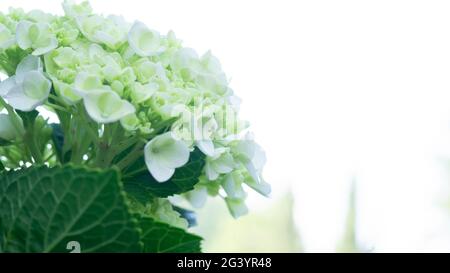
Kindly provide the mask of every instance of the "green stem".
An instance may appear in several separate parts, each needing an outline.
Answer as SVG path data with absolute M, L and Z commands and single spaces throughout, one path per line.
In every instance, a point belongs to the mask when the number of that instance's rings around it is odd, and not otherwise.
M 48 102 L 47 101 L 46 105 L 56 110 L 57 110 L 71 114 L 69 113 L 72 113 L 65 108 L 61 106 Z
M 27 146 L 36 164 L 37 163 L 44 163 L 42 153 L 39 149 L 36 142 L 36 138 L 33 135 L 33 128 L 32 126 L 31 130 L 27 130 L 24 137 L 25 143 L 29 144 Z
M 126 155 L 128 156 L 126 156 L 116 164 L 118 168 L 119 167 L 122 170 L 129 166 L 129 165 L 133 163 L 142 156 L 143 152 L 143 143 L 137 142 L 131 152 Z

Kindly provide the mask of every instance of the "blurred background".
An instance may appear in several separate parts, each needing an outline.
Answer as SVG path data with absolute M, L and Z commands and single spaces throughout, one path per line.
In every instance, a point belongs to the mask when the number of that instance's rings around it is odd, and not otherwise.
M 250 121 L 257 140 L 266 150 L 268 161 L 264 174 L 266 180 L 272 184 L 273 192 L 269 199 L 251 193 L 248 202 L 250 214 L 237 220 L 231 219 L 222 200 L 210 200 L 199 213 L 198 226 L 192 230 L 205 237 L 204 250 L 211 252 L 415 252 L 450 251 L 450 15 L 450 2 L 429 0 L 329 1 L 267 1 L 167 0 L 163 1 L 121 0 L 90 0 L 94 10 L 99 13 L 123 15 L 128 21 L 139 20 L 163 34 L 172 29 L 185 45 L 202 53 L 209 49 L 219 58 L 236 94 L 243 99 L 241 117 Z M 0 11 L 6 11 L 9 6 L 22 7 L 26 10 L 39 9 L 61 15 L 60 0 L 1 0 Z

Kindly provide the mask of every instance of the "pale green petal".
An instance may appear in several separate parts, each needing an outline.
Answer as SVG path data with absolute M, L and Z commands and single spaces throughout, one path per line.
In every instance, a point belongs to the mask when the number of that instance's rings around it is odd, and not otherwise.
M 74 50 L 70 47 L 62 47 L 55 50 L 58 52 L 56 56 L 52 60 L 60 67 L 75 67 L 79 62 L 76 51 Z
M 229 198 L 237 198 L 242 199 L 246 197 L 246 194 L 243 189 L 242 184 L 243 180 L 244 180 L 242 175 L 238 172 L 234 172 L 226 175 L 223 182 L 222 181 L 222 186 L 226 193 Z
M 211 51 L 208 51 L 201 57 L 200 62 L 202 66 L 202 67 L 207 73 L 218 74 L 222 73 L 222 70 L 221 65 L 219 61 L 216 57 L 212 55 Z
M 203 140 L 197 140 L 196 142 L 196 146 L 206 155 L 210 156 L 214 155 L 214 145 L 212 141 L 207 139 Z
M 18 65 L 16 69 L 16 81 L 19 83 L 23 81 L 26 74 L 27 73 L 31 71 L 41 71 L 43 70 L 43 66 L 42 62 L 40 58 L 32 55 L 28 55 L 30 56 L 25 57 Z
M 57 48 L 58 46 L 58 41 L 56 37 L 50 37 L 45 39 L 45 44 L 40 47 L 36 48 L 32 53 L 32 55 L 39 56 L 47 53 Z
M 8 94 L 9 91 L 16 86 L 16 76 L 12 76 L 1 82 L 0 83 L 0 96 L 2 96 L 2 97 Z
M 53 81 L 53 85 L 57 94 L 62 97 L 65 102 L 70 105 L 74 104 L 83 98 L 77 94 L 74 90 L 72 86 L 63 82 L 62 82 L 55 79 Z
M 10 105 L 15 109 L 27 112 L 34 110 L 36 107 L 42 104 L 42 101 L 31 98 L 26 95 L 23 89 L 22 85 L 16 85 L 5 97 L 7 100 L 9 105 Z
M 254 179 L 245 179 L 244 182 L 245 183 L 250 187 L 259 193 L 267 197 L 270 195 L 271 191 L 271 187 L 268 183 L 261 179 L 262 180 L 258 183 L 257 181 L 256 183 Z
M 156 160 L 154 161 L 146 161 L 148 169 L 152 175 L 157 181 L 161 183 L 166 181 L 170 179 L 173 175 L 175 171 L 175 169 L 174 168 L 166 167 Z
M 231 214 L 234 218 L 238 218 L 248 213 L 248 209 L 246 205 L 245 204 L 244 200 L 241 199 L 225 198 L 226 203 L 229 210 Z
M 245 162 L 251 161 L 255 153 L 255 145 L 254 141 L 248 140 L 242 140 L 237 143 L 237 144 L 233 149 L 236 154 Z
M 150 172 L 155 179 L 160 182 L 167 181 L 173 174 L 175 169 L 184 165 L 188 162 L 190 153 L 189 149 L 185 143 L 174 138 L 170 132 L 157 136 L 147 143 L 144 149 L 145 161 Z
M 125 130 L 130 131 L 134 131 L 138 129 L 140 122 L 135 113 L 123 117 L 120 121 L 121 125 Z
M 219 178 L 219 174 L 213 167 L 211 163 L 212 162 L 207 161 L 205 165 L 205 172 L 208 179 L 208 180 L 213 181 Z
M 66 16 L 73 17 L 84 16 L 92 14 L 92 9 L 88 1 L 84 1 L 79 4 L 75 4 L 72 0 L 65 0 L 62 4 L 62 6 Z
M 134 69 L 137 79 L 142 83 L 146 83 L 152 80 L 153 79 L 160 79 L 164 81 L 167 81 L 165 70 L 160 63 L 155 63 L 150 61 L 146 59 L 142 59 L 140 60 L 134 64 Z
M 174 138 L 171 132 L 169 132 L 158 136 L 153 139 L 149 147 L 150 151 L 154 158 L 155 158 L 167 167 L 176 168 L 180 167 L 184 165 L 188 162 L 190 153 L 189 149 L 185 143 L 181 141 Z
M 266 155 L 264 151 L 261 147 L 261 146 L 255 143 L 255 151 L 252 160 L 253 165 L 254 165 L 257 170 L 261 170 L 264 166 L 266 163 Z
M 183 69 L 188 68 L 194 63 L 198 61 L 198 56 L 195 50 L 194 50 L 190 48 L 183 48 L 179 50 L 178 50 L 174 56 L 170 65 L 174 70 L 179 71 Z
M 158 32 L 151 30 L 144 24 L 140 22 L 135 22 L 131 28 L 128 35 L 128 41 L 131 47 L 136 53 L 138 55 L 143 57 L 156 55 L 162 52 L 164 49 L 161 45 L 161 40 L 160 35 Z
M 154 93 L 158 90 L 159 86 L 158 84 L 154 83 L 143 84 L 136 82 L 131 90 L 131 96 L 132 100 L 136 103 L 141 103 L 147 100 L 152 97 Z
M 212 161 L 213 168 L 219 173 L 223 174 L 228 173 L 232 171 L 235 165 L 235 163 L 233 157 L 228 153 L 224 153 L 217 158 L 217 159 Z
M 54 19 L 53 15 L 44 12 L 40 10 L 38 10 L 34 9 L 36 10 L 31 10 L 27 15 L 27 19 L 34 22 L 44 22 L 49 23 Z
M 23 90 L 25 94 L 29 97 L 38 101 L 42 102 L 47 99 L 51 88 L 51 84 L 50 80 L 46 78 L 42 72 L 38 71 L 31 71 L 26 73 L 24 77 L 23 86 Z
M 206 202 L 208 196 L 207 189 L 204 187 L 196 187 L 195 189 L 189 192 L 185 195 L 187 199 L 194 208 L 199 208 L 203 207 Z
M 119 78 L 120 81 L 125 85 L 129 85 L 134 83 L 136 79 L 136 76 L 132 68 L 131 67 L 127 67 L 123 69 L 121 74 Z
M 11 32 L 5 25 L 1 24 L 0 25 L 0 49 L 4 49 L 8 48 L 14 44 L 15 42 L 15 38 Z
M 104 57 L 106 56 L 106 52 L 100 45 L 96 44 L 91 44 L 89 47 L 88 52 L 90 60 L 99 63 L 103 63 L 104 61 Z
M 25 50 L 31 48 L 35 50 L 31 53 L 37 56 L 42 55 L 54 49 L 58 46 L 58 41 L 55 35 L 51 32 L 49 24 L 45 23 L 33 23 L 24 20 L 19 22 L 16 28 L 16 39 L 19 47 Z
M 101 89 L 103 85 L 102 82 L 101 78 L 96 75 L 85 73 L 87 72 L 80 72 L 76 77 L 75 79 L 74 86 L 77 91 L 82 94 L 88 92 L 92 90 L 96 90 Z
M 32 46 L 33 40 L 30 38 L 29 31 L 33 23 L 23 20 L 18 23 L 16 29 L 16 40 L 20 48 L 25 50 L 30 48 Z
M 96 15 L 92 15 L 90 16 L 76 17 L 76 22 L 79 28 L 79 29 L 84 36 L 91 41 L 96 42 L 101 42 L 99 41 L 94 39 L 95 32 L 101 27 L 104 22 L 104 18 L 100 16 Z
M 102 90 L 93 90 L 85 94 L 83 99 L 85 107 L 90 117 L 95 121 L 102 124 L 115 122 L 126 116 L 135 112 L 134 106 L 126 100 L 122 100 L 116 93 L 111 90 L 110 91 Z

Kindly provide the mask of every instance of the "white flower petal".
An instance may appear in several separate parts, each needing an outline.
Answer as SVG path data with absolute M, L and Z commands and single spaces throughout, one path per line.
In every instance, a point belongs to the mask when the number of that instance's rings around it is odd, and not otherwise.
M 36 70 L 37 71 L 43 71 L 43 66 L 42 62 L 40 58 L 32 55 L 28 55 L 30 56 L 25 57 L 18 65 L 16 69 L 16 80 L 19 84 L 20 83 L 24 80 L 24 77 L 28 72 Z
M 205 172 L 208 179 L 208 180 L 212 181 L 216 180 L 219 176 L 219 173 L 215 171 L 215 170 L 212 166 L 210 162 L 206 162 L 205 167 Z
M 63 99 L 67 104 L 72 105 L 82 99 L 82 97 L 77 94 L 74 90 L 74 88 L 70 85 L 60 81 L 56 79 L 53 79 L 53 85 L 56 93 L 63 98 Z
M 207 191 L 208 190 L 204 187 L 196 187 L 195 189 L 187 193 L 186 192 L 186 196 L 191 205 L 195 208 L 199 208 L 203 207 L 206 202 L 208 196 Z
M 159 84 L 152 82 L 144 85 L 140 84 L 142 83 L 136 82 L 131 90 L 131 96 L 134 102 L 137 103 L 141 103 L 151 98 L 159 88 Z
M 30 48 L 32 44 L 32 41 L 29 36 L 29 29 L 34 24 L 28 21 L 22 20 L 17 24 L 16 29 L 16 41 L 20 48 L 25 50 Z
M 238 173 L 229 173 L 231 174 L 227 174 L 222 184 L 222 186 L 227 194 L 228 197 L 233 198 L 245 198 L 246 194 L 243 189 L 242 186 L 243 176 Z
M 238 218 L 248 213 L 248 209 L 246 205 L 245 204 L 244 200 L 241 199 L 225 198 L 226 203 L 229 210 L 231 214 L 234 218 Z
M 146 160 L 146 164 L 150 172 L 155 179 L 159 182 L 165 182 L 170 179 L 173 175 L 176 169 L 167 167 L 161 164 L 157 161 L 156 160 L 150 161 Z
M 9 29 L 4 25 L 0 23 L 0 49 L 4 49 L 8 48 L 15 43 L 15 39 L 13 35 Z
M 190 153 L 189 149 L 186 144 L 182 141 L 175 139 L 171 132 L 166 133 L 155 137 L 151 142 L 150 148 L 155 157 L 156 155 L 159 161 L 167 167 L 176 168 L 180 167 L 184 165 L 188 162 Z
M 264 166 L 266 163 L 266 155 L 264 151 L 261 147 L 261 146 L 255 143 L 255 150 L 254 155 L 252 159 L 252 162 L 254 166 L 257 170 L 261 170 Z
M 210 140 L 199 140 L 195 142 L 197 146 L 205 155 L 209 156 L 213 156 L 215 153 L 214 145 L 212 141 Z
M 190 153 L 189 149 L 186 144 L 182 141 L 175 139 L 171 132 L 168 132 L 161 135 L 157 136 L 147 143 L 144 149 L 145 160 L 148 167 L 153 176 L 160 182 L 167 181 L 173 174 L 173 173 L 168 177 L 166 179 L 162 179 L 161 173 L 155 174 L 154 173 L 155 168 L 162 168 L 161 172 L 168 173 L 168 169 L 173 169 L 180 167 L 184 165 L 188 162 Z
M 95 90 L 99 89 L 103 86 L 101 78 L 99 76 L 90 74 L 85 72 L 80 72 L 76 77 L 74 82 L 74 86 L 76 90 L 82 93 L 85 93 L 91 90 Z
M 0 96 L 6 96 L 10 90 L 16 86 L 16 77 L 14 76 L 12 76 L 1 82 L 0 83 Z
M 15 109 L 16 109 L 27 112 L 33 110 L 38 106 L 42 104 L 42 101 L 31 98 L 26 95 L 22 87 L 22 85 L 16 85 L 5 97 L 10 105 Z
M 260 183 L 260 176 L 258 171 L 255 167 L 252 162 L 248 162 L 245 166 L 250 175 L 254 180 L 255 182 Z
M 135 112 L 134 106 L 126 100 L 122 100 L 115 92 L 108 90 L 94 90 L 94 91 L 86 93 L 83 98 L 84 104 L 87 111 L 90 117 L 95 121 L 102 124 L 111 123 L 117 121 L 126 116 Z
M 47 53 L 58 47 L 58 41 L 56 37 L 51 37 L 50 39 L 49 37 L 48 43 L 46 46 L 37 48 L 32 52 L 32 55 L 39 56 Z
M 261 179 L 262 180 L 258 183 L 252 180 L 251 181 L 247 180 L 244 181 L 247 185 L 259 193 L 267 197 L 270 195 L 271 191 L 271 187 L 268 183 Z
M 134 114 L 130 114 L 120 119 L 121 126 L 127 131 L 133 131 L 137 130 L 139 126 L 139 122 L 140 122 L 136 115 L 136 114 L 132 113 Z
M 144 57 L 148 56 L 152 56 L 160 53 L 165 49 L 160 46 L 160 42 L 161 44 L 160 34 L 157 32 L 149 29 L 146 25 L 142 23 L 137 21 L 133 25 L 130 30 L 128 36 L 128 41 L 131 47 L 136 53 L 138 55 Z
M 215 170 L 219 173 L 223 174 L 231 172 L 233 169 L 235 164 L 233 158 L 230 154 L 226 153 L 224 154 L 223 154 L 217 159 L 212 162 L 212 164 Z
M 23 86 L 23 90 L 28 97 L 35 99 L 42 102 L 47 99 L 51 88 L 51 84 L 50 80 L 46 78 L 42 72 L 38 71 L 31 71 L 24 74 Z

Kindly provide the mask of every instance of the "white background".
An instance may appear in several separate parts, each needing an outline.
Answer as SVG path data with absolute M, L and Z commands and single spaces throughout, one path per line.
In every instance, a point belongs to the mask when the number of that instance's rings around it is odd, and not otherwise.
M 450 213 L 439 207 L 449 193 L 447 169 L 450 146 L 450 2 L 446 1 L 260 1 L 195 1 L 91 0 L 94 11 L 106 14 L 120 14 L 130 21 L 137 19 L 164 33 L 172 28 L 185 45 L 196 49 L 201 53 L 209 49 L 220 59 L 235 91 L 243 99 L 242 117 L 249 120 L 258 140 L 267 151 L 268 162 L 264 177 L 273 185 L 274 199 L 287 189 L 294 191 L 296 206 L 296 217 L 306 251 L 333 251 L 337 240 L 342 232 L 350 180 L 355 177 L 358 187 L 358 238 L 363 245 L 376 251 L 450 251 Z M 61 15 L 60 0 L 0 0 L 0 10 L 5 11 L 9 6 L 22 7 L 28 10 L 36 8 Z M 251 210 L 264 209 L 271 201 L 251 196 Z

